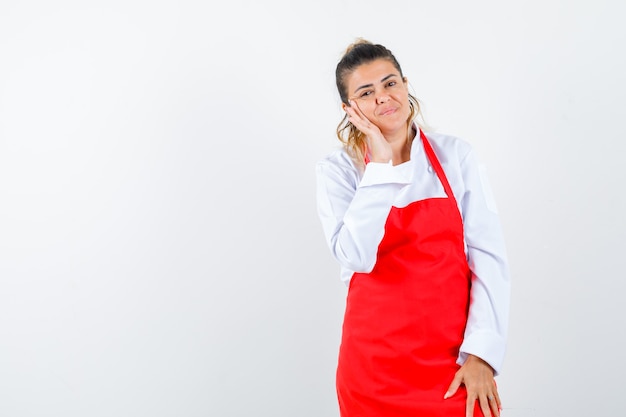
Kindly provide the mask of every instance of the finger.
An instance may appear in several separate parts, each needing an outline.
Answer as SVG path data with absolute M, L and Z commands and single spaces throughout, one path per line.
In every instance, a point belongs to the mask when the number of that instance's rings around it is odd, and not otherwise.
M 357 128 L 361 129 L 366 127 L 366 122 L 369 122 L 356 107 L 355 105 L 351 105 L 350 107 L 346 107 L 345 110 L 349 117 L 349 121 L 354 124 Z M 353 104 L 352 100 L 350 103 Z
M 495 415 L 499 416 L 500 411 L 502 408 L 501 401 L 497 389 L 495 389 L 494 392 L 494 400 L 492 406 L 492 407 L 495 406 L 497 410 L 497 414 Z
M 480 396 L 479 399 L 479 404 L 484 417 L 490 417 L 492 416 L 490 408 L 490 402 L 487 396 Z M 471 417 L 471 414 L 470 416 L 467 417 Z
M 358 109 L 356 104 L 353 100 L 349 100 L 347 104 L 344 109 L 347 112 L 352 114 L 356 114 L 356 112 Z
M 350 100 L 350 107 L 354 112 L 357 116 L 365 120 L 369 121 L 365 116 L 358 105 L 358 104 L 356 101 L 352 100 Z
M 498 403 L 497 398 L 496 396 L 492 396 L 488 398 L 489 404 L 491 411 L 492 416 L 499 417 L 499 411 L 500 411 Z
M 461 376 L 457 374 L 454 378 L 447 391 L 444 396 L 444 400 L 445 399 L 452 397 L 457 391 L 462 381 L 462 376 Z
M 501 402 L 495 381 L 494 382 L 494 391 L 495 401 L 499 412 L 502 408 L 502 406 Z
M 355 115 L 351 115 L 348 119 L 357 129 L 366 134 L 368 126 L 364 120 Z
M 356 114 L 354 108 L 350 106 L 346 106 L 344 109 L 348 116 L 349 117 L 356 117 Z
M 352 110 L 351 112 L 347 112 L 348 120 L 351 123 L 358 129 L 362 131 L 364 129 L 364 125 L 363 120 L 356 115 Z
M 467 396 L 466 405 L 466 417 L 473 417 L 474 410 L 475 404 L 477 400 L 474 396 L 469 395 Z M 484 416 L 487 417 L 489 416 Z

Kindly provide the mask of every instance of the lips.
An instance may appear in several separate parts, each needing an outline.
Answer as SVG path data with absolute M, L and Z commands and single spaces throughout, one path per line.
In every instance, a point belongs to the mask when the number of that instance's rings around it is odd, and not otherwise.
M 382 116 L 386 116 L 394 113 L 398 110 L 395 108 L 386 108 L 388 109 L 384 109 L 378 113 Z

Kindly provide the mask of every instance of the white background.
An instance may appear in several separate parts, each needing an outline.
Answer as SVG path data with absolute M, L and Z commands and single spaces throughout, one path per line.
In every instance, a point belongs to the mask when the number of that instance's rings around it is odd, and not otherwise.
M 0 416 L 188 416 L 337 416 L 334 375 L 346 289 L 339 281 L 339 270 L 324 242 L 315 208 L 314 163 L 338 144 L 334 132 L 341 115 L 333 71 L 345 47 L 358 36 L 387 45 L 396 55 L 434 130 L 460 136 L 473 144 L 488 170 L 505 230 L 513 280 L 509 347 L 502 376 L 498 377 L 506 417 L 617 415 L 623 414 L 623 348 L 626 338 L 623 261 L 626 236 L 623 155 L 626 150 L 626 49 L 625 8 L 622 1 L 314 1 L 308 2 L 199 1 L 3 1 L 0 5 Z

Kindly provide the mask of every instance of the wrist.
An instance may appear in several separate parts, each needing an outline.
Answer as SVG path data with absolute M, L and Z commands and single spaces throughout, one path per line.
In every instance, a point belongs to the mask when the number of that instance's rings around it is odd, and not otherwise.
M 492 366 L 487 362 L 481 358 L 472 354 L 468 354 L 467 357 L 465 364 L 478 364 L 483 365 L 487 367 L 493 372 L 494 372 L 494 370 Z

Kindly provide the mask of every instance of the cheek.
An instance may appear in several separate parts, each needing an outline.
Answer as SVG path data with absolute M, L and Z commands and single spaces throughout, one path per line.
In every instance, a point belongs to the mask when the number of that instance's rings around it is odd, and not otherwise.
M 395 95 L 395 99 L 399 102 L 403 104 L 408 104 L 409 99 L 408 98 L 408 93 L 402 92 Z
M 407 111 L 407 116 L 410 112 L 410 107 L 409 102 L 408 95 L 401 95 L 403 96 L 398 96 L 397 100 L 400 104 L 404 110 L 406 113 Z

